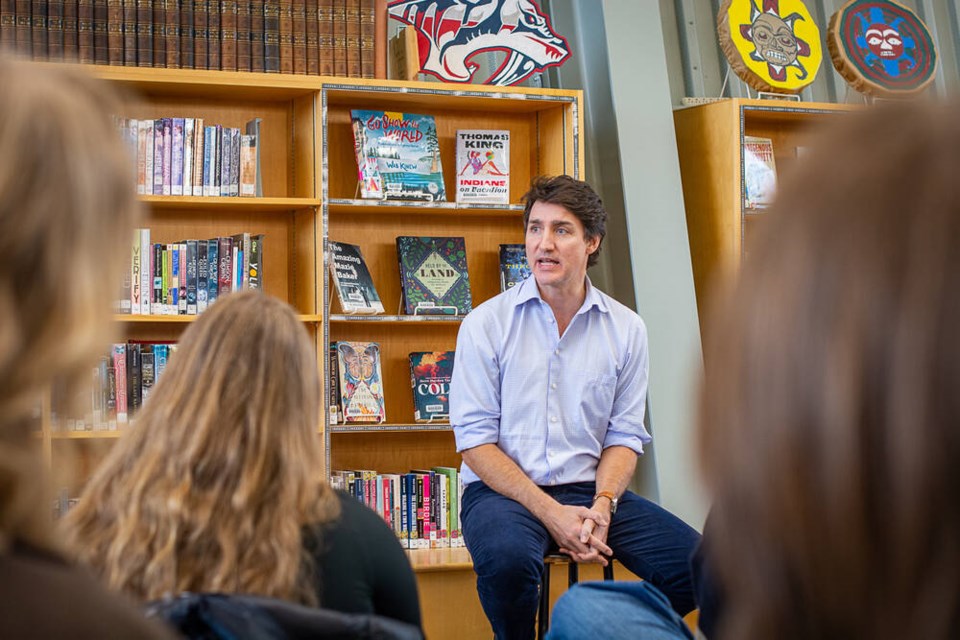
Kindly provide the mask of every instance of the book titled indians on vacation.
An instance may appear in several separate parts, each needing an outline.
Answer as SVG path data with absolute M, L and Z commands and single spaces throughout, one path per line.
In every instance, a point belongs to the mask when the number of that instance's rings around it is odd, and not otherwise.
M 442 351 L 440 352 L 411 352 L 409 356 L 414 405 L 415 422 L 429 422 L 449 419 L 449 394 L 454 362 L 455 351 Z
M 446 200 L 442 171 L 438 136 L 433 116 L 368 110 L 352 110 L 351 114 L 361 198 L 378 199 L 415 200 L 432 202 Z
M 374 422 L 379 423 L 385 421 L 385 408 L 382 382 L 380 345 L 375 342 L 348 342 L 343 341 L 334 343 L 337 352 L 341 409 L 341 413 L 346 423 L 357 422 Z
M 509 204 L 509 150 L 510 132 L 505 130 L 458 130 L 456 137 L 457 181 L 456 201 L 460 203 Z
M 472 303 L 464 237 L 426 237 L 398 236 L 396 240 L 402 291 L 406 315 L 465 315 L 471 311 Z

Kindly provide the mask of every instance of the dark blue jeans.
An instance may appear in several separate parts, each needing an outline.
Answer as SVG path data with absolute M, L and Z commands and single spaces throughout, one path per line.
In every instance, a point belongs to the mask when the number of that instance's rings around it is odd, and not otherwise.
M 498 640 L 534 638 L 539 585 L 543 568 L 543 557 L 548 553 L 557 551 L 557 545 L 543 524 L 522 505 L 494 491 L 480 481 L 467 485 L 462 498 L 461 517 L 465 541 L 473 559 L 481 603 Z M 657 505 L 628 491 L 620 499 L 617 513 L 613 517 L 607 541 L 618 561 L 635 574 L 649 581 L 665 595 L 678 613 L 684 615 L 695 607 L 688 562 L 700 535 L 678 518 Z M 595 483 L 589 482 L 541 488 L 561 504 L 590 507 L 595 493 Z

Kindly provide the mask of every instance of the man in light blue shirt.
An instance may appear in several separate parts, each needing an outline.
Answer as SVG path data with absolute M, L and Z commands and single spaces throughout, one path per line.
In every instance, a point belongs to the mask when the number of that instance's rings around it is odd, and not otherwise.
M 451 420 L 463 462 L 464 491 L 461 514 L 465 540 L 473 558 L 481 602 L 498 639 L 533 638 L 543 555 L 559 550 L 579 561 L 606 564 L 611 556 L 662 590 L 682 615 L 695 607 L 687 562 L 699 538 L 696 532 L 669 512 L 626 490 L 639 456 L 651 438 L 643 426 L 648 370 L 646 327 L 638 315 L 592 286 L 585 270 L 596 262 L 607 221 L 601 200 L 589 185 L 566 176 L 537 179 L 524 198 L 525 248 L 533 276 L 476 308 L 464 321 L 459 332 L 451 393 Z

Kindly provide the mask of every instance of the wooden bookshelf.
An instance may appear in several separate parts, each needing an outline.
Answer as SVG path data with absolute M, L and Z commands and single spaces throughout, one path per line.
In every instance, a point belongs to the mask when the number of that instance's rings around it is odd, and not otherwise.
M 816 128 L 837 115 L 854 110 L 856 106 L 819 103 L 802 103 L 778 100 L 728 99 L 706 104 L 682 108 L 674 111 L 674 117 L 698 310 L 702 318 L 712 288 L 716 281 L 733 277 L 752 243 L 757 229 L 763 222 L 763 212 L 750 211 L 743 206 L 743 136 L 757 136 L 772 139 L 779 180 L 790 173 L 797 160 L 798 150 L 808 143 Z

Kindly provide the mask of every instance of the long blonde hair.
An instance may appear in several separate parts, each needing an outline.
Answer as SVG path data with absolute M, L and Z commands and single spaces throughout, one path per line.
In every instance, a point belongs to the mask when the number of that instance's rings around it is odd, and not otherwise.
M 320 388 L 317 359 L 305 329 L 287 304 L 257 291 L 227 295 L 209 308 L 184 334 L 178 348 L 130 432 L 118 442 L 86 488 L 66 520 L 68 540 L 80 558 L 113 588 L 145 600 L 185 591 L 251 593 L 315 604 L 311 567 L 303 548 L 303 528 L 333 520 L 339 514 L 337 498 L 323 479 L 322 447 L 318 433 Z
M 139 213 L 131 160 L 110 117 L 122 112 L 122 104 L 111 86 L 95 80 L 79 70 L 20 62 L 0 56 L 0 197 L 0 491 L 0 550 L 14 538 L 46 547 L 53 546 L 49 507 L 36 439 L 30 434 L 31 415 L 55 378 L 63 381 L 68 389 L 79 388 L 97 354 L 107 349 L 114 325 L 109 321 L 110 304 L 119 291 L 121 269 Z

